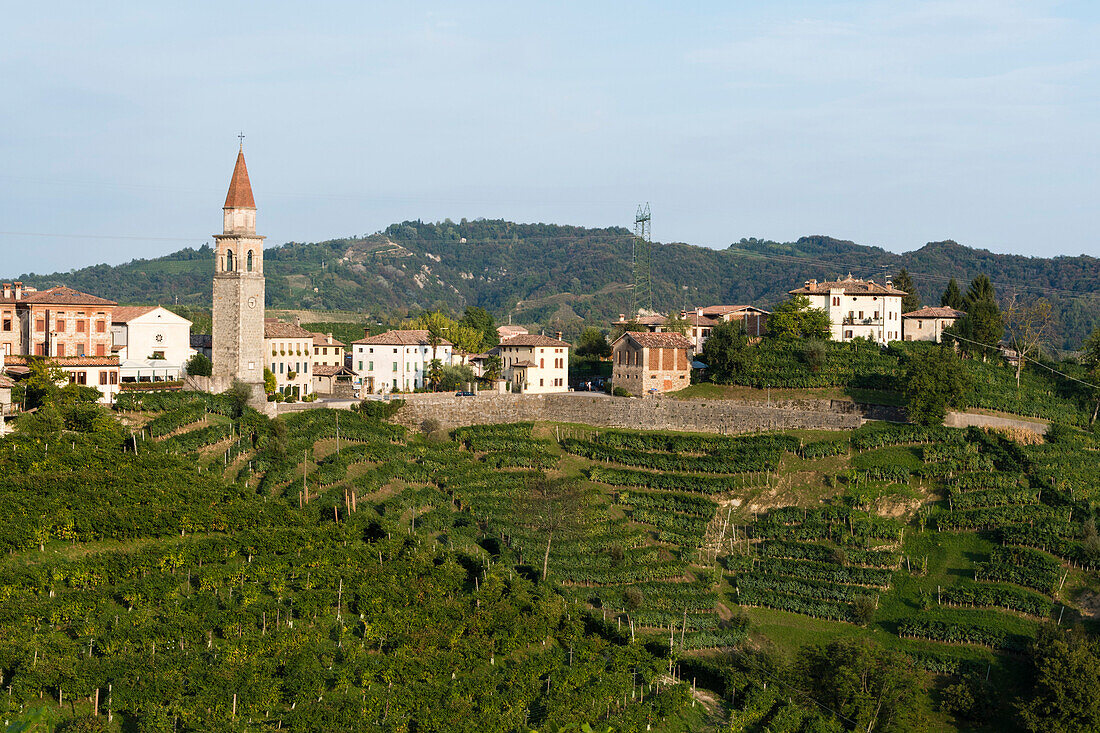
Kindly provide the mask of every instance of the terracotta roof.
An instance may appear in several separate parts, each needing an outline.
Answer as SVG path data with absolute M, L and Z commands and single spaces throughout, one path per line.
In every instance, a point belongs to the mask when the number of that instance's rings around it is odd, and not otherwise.
M 112 321 L 116 323 L 124 323 L 146 314 L 157 308 L 152 306 L 121 306 L 114 309 L 112 317 Z
M 225 203 L 223 208 L 247 208 L 256 209 L 255 204 L 245 161 L 243 149 L 239 151 Z
M 569 347 L 570 343 L 543 335 L 535 334 L 521 334 L 501 340 L 501 346 L 547 347 Z
M 527 328 L 520 326 L 506 325 L 502 325 L 497 327 L 498 336 L 501 338 L 505 338 L 506 333 L 513 336 L 516 335 L 529 333 Z
M 616 342 L 624 338 L 629 338 L 644 348 L 692 348 L 692 343 L 682 335 L 678 333 L 625 332 Z
M 330 346 L 343 347 L 346 345 L 333 337 L 331 340 L 328 334 L 313 332 L 313 342 L 315 346 Z
M 716 319 L 704 315 L 701 316 L 694 312 L 692 312 L 685 317 L 688 323 L 695 326 L 713 326 L 720 322 Z
M 534 362 L 526 360 L 522 360 L 520 361 L 516 361 L 511 364 L 512 367 L 525 367 L 532 368 L 537 366 Z
M 963 311 L 958 310 L 948 307 L 938 307 L 926 306 L 914 311 L 902 314 L 902 318 L 959 318 L 967 314 Z
M 59 305 L 115 306 L 116 302 L 78 291 L 68 287 L 60 286 L 26 295 L 20 302 L 36 304 Z
M 752 310 L 762 312 L 767 312 L 754 306 L 748 305 L 714 305 L 701 308 L 703 315 L 716 316 L 725 315 L 729 313 L 741 311 Z
M 787 291 L 791 294 L 810 294 L 827 295 L 831 289 L 842 289 L 845 294 L 881 295 L 904 296 L 908 293 L 899 290 L 894 287 L 854 278 L 850 274 L 844 280 L 820 282 L 812 281 L 807 281 L 803 287 Z
M 0 388 L 11 388 L 14 386 L 14 382 L 8 377 L 6 375 L 0 374 Z
M 119 357 L 115 356 L 104 356 L 42 357 L 52 364 L 60 367 L 79 366 L 119 366 Z M 28 362 L 27 356 L 5 356 L 6 365 L 13 366 L 26 366 Z
M 264 328 L 264 338 L 304 338 L 313 339 L 314 334 L 298 326 L 273 319 L 265 319 Z
M 314 376 L 325 377 L 344 375 L 355 375 L 352 371 L 343 366 L 314 364 L 313 371 Z
M 378 335 L 357 340 L 353 344 L 384 345 L 430 345 L 428 330 L 423 329 L 419 330 L 392 330 Z M 438 346 L 450 346 L 453 344 L 445 339 L 441 339 Z

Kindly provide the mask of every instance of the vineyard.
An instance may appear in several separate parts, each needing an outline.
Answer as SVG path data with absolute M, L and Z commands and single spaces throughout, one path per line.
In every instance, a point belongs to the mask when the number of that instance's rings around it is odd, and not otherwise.
M 110 430 L 15 435 L 0 443 L 0 669 L 11 694 L 0 697 L 0 712 L 9 716 L 44 703 L 68 716 L 95 712 L 144 730 L 203 729 L 558 730 L 580 719 L 604 723 L 616 730 L 693 730 L 705 713 L 750 730 L 838 730 L 835 720 L 754 677 L 708 667 L 731 650 L 769 645 L 790 656 L 809 634 L 872 637 L 908 666 L 955 678 L 969 670 L 1008 676 L 1042 622 L 1073 624 L 1083 617 L 1075 598 L 1100 558 L 1090 496 L 1099 482 L 1096 441 L 1072 430 L 1037 445 L 1022 445 L 994 432 L 872 423 L 851 433 L 770 433 L 736 436 L 618 430 L 528 423 L 464 427 L 446 436 L 414 434 L 389 422 L 381 403 L 350 411 L 306 410 L 270 420 L 225 396 L 149 392 L 123 394 Z M 694 708 L 689 668 L 725 701 L 719 714 Z

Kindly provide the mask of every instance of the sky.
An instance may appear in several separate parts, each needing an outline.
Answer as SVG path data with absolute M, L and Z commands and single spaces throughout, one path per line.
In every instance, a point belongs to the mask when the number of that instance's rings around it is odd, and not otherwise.
M 647 2 L 195 2 L 17 3 L 6 5 L 0 37 L 0 276 L 50 272 L 159 255 L 208 242 L 221 227 L 221 210 L 241 132 L 258 209 L 258 229 L 270 245 L 374 233 L 399 220 L 480 217 L 589 226 L 632 225 L 638 203 L 651 203 L 653 238 L 723 248 L 745 236 L 784 241 L 821 233 L 901 253 L 944 238 L 991 251 L 1029 255 L 1100 254 L 1096 220 L 1100 150 L 1100 8 L 1097 3 L 1014 0 Z

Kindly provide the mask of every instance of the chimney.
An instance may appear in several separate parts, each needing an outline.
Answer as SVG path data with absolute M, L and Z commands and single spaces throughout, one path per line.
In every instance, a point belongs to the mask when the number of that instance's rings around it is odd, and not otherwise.
M 325 334 L 326 340 L 327 343 L 331 344 L 333 341 L 333 333 L 329 332 Z
M 702 308 L 698 308 L 696 312 L 696 313 L 698 317 L 702 317 L 703 315 L 703 310 Z
M 562 333 L 561 331 L 557 331 L 557 340 L 562 340 Z
M 300 327 L 301 325 L 301 320 L 300 315 L 296 314 L 293 319 L 293 323 L 296 327 Z
M 23 283 L 20 281 L 16 281 L 14 284 L 14 298 L 19 301 L 22 297 Z
M 620 313 L 619 316 L 619 320 L 620 322 L 624 322 L 625 320 L 625 315 L 624 313 Z
M 11 298 L 11 287 L 12 289 L 11 283 L 3 283 L 3 299 L 7 300 L 7 299 Z

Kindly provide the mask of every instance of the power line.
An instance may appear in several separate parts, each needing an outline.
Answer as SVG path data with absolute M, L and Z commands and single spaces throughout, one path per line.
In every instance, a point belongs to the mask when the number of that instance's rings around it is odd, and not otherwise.
M 1080 379 L 1059 371 L 1039 361 L 1023 355 L 1017 352 L 1017 357 L 1041 367 L 1064 378 L 1084 385 L 1100 391 L 1100 386 Z M 951 333 L 944 333 L 945 337 L 967 342 L 985 348 L 997 348 L 990 345 Z

